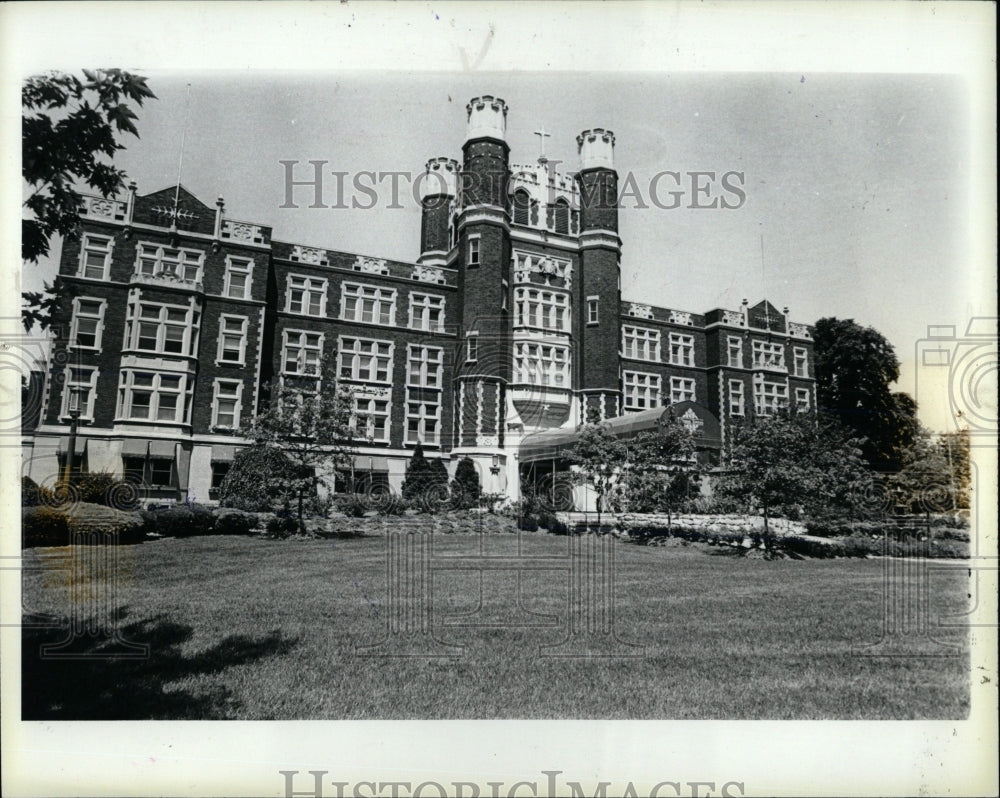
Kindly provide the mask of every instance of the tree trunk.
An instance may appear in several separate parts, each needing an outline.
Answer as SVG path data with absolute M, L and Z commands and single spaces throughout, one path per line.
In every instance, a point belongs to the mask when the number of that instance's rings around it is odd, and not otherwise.
M 764 519 L 764 545 L 765 551 L 771 551 L 771 539 L 769 525 L 769 514 L 768 507 L 765 503 L 763 507 Z
M 303 518 L 304 490 L 300 488 L 298 494 L 298 520 L 299 532 L 304 534 L 305 530 Z

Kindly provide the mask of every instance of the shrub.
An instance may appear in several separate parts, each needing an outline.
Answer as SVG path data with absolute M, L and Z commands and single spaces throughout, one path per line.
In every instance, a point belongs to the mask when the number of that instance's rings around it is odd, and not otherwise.
M 456 467 L 455 478 L 451 484 L 452 506 L 456 509 L 469 509 L 478 506 L 482 491 L 479 476 L 474 463 L 468 456 L 460 459 Z
M 177 505 L 151 511 L 143 514 L 144 519 L 152 523 L 156 533 L 166 537 L 185 537 L 211 534 L 215 521 L 215 516 L 211 509 L 194 503 L 182 505 Z
M 525 514 L 518 517 L 518 528 L 524 531 L 528 531 L 533 532 L 538 530 L 539 526 L 538 522 L 534 516 Z
M 85 533 L 97 533 L 102 536 L 114 536 L 116 542 L 120 544 L 136 543 L 145 539 L 146 525 L 144 519 L 139 513 L 123 511 L 100 504 L 82 502 L 74 505 L 67 515 L 70 530 L 75 537 Z
M 542 512 L 538 516 L 538 525 L 543 528 L 547 529 L 551 534 L 567 535 L 570 531 L 568 526 L 557 518 L 554 514 Z
M 253 512 L 268 511 L 282 502 L 281 481 L 294 478 L 294 467 L 285 455 L 274 447 L 255 445 L 242 450 L 237 453 L 231 466 L 219 489 L 219 501 L 222 506 Z
M 69 518 L 63 510 L 51 508 L 43 505 L 26 507 L 22 509 L 22 523 L 23 547 L 50 546 L 63 546 L 69 544 Z
M 112 488 L 120 482 L 120 478 L 109 472 L 90 472 L 79 475 L 73 482 L 78 492 L 79 500 L 83 502 L 109 506 L 109 498 L 112 494 Z
M 286 514 L 282 514 L 274 516 L 267 521 L 266 529 L 269 534 L 283 536 L 287 536 L 298 531 L 299 527 L 297 518 Z
M 362 496 L 355 494 L 349 494 L 338 498 L 336 503 L 339 511 L 350 517 L 357 518 L 363 517 L 368 509 L 367 504 Z
M 230 508 L 223 508 L 215 512 L 214 533 L 222 535 L 247 535 L 257 526 L 258 518 L 256 514 Z

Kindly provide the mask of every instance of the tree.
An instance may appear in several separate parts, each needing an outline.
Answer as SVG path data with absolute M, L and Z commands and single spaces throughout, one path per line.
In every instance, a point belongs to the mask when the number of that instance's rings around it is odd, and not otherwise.
M 968 508 L 970 477 L 968 432 L 947 433 L 935 437 L 927 431 L 922 431 L 904 454 L 902 469 L 891 477 L 890 486 L 909 512 L 924 513 L 930 529 L 930 513 L 941 512 Z
M 448 473 L 443 461 L 438 458 L 426 458 L 422 445 L 418 443 L 410 460 L 403 485 L 403 497 L 408 502 L 413 502 L 428 512 L 432 512 L 445 504 L 448 498 Z
M 290 461 L 279 448 L 266 445 L 254 445 L 238 451 L 219 489 L 219 499 L 222 506 L 252 512 L 270 511 L 275 504 L 285 499 L 285 494 L 282 486 L 294 478 L 293 467 Z M 267 474 L 266 480 L 260 477 Z
M 289 473 L 260 475 L 283 497 L 297 499 L 299 528 L 304 532 L 303 510 L 304 500 L 320 483 L 330 487 L 338 473 L 344 474 L 350 467 L 356 452 L 351 443 L 357 436 L 356 428 L 362 420 L 355 417 L 353 392 L 349 389 L 336 386 L 332 362 L 326 361 L 313 369 L 313 374 L 294 381 L 290 378 L 272 384 L 270 400 L 265 408 L 257 414 L 243 434 L 260 446 L 269 447 L 282 453 L 292 465 Z
M 902 467 L 903 452 L 912 444 L 919 428 L 916 418 L 916 403 L 908 394 L 892 391 L 890 387 L 899 378 L 899 361 L 891 344 L 876 329 L 861 326 L 849 319 L 823 318 L 816 323 L 814 330 L 814 343 L 818 406 L 820 411 L 831 414 L 857 436 L 865 438 L 862 448 L 864 457 L 873 468 L 884 471 L 895 471 Z
M 82 199 L 75 186 L 84 185 L 106 197 L 114 196 L 124 185 L 126 174 L 101 158 L 110 158 L 125 146 L 118 141 L 119 134 L 139 135 L 133 122 L 137 117 L 130 104 L 141 106 L 146 99 L 155 99 L 144 78 L 118 69 L 83 70 L 83 80 L 69 74 L 54 72 L 29 78 L 22 87 L 22 178 L 31 193 L 22 204 L 31 217 L 22 219 L 22 261 L 33 264 L 48 254 L 52 235 L 76 236 Z M 28 331 L 36 321 L 44 329 L 50 325 L 58 304 L 59 280 L 46 286 L 46 292 L 25 292 L 22 320 Z
M 451 491 L 454 506 L 458 509 L 466 509 L 478 506 L 481 493 L 481 486 L 479 476 L 474 463 L 468 456 L 461 458 L 456 467 L 455 478 L 451 484 Z
M 858 440 L 850 438 L 845 430 L 835 422 L 821 420 L 812 414 L 791 411 L 752 419 L 733 427 L 727 441 L 724 470 L 717 487 L 720 494 L 742 500 L 762 512 L 764 520 L 764 546 L 770 550 L 774 545 L 769 522 L 772 511 L 783 506 L 797 505 L 814 512 L 838 507 L 849 508 L 862 499 L 871 476 L 862 456 Z
M 618 480 L 621 466 L 626 460 L 626 444 L 614 434 L 606 424 L 585 424 L 579 428 L 577 440 L 568 457 L 571 464 L 577 466 L 573 476 L 579 484 L 589 483 L 594 489 L 597 495 L 597 522 L 599 527 L 605 500 Z
M 666 422 L 655 429 L 640 433 L 628 443 L 628 476 L 627 495 L 631 506 L 641 511 L 667 511 L 669 529 L 672 513 L 687 499 L 691 486 L 697 480 L 698 468 L 695 459 L 695 435 L 691 429 L 671 416 Z

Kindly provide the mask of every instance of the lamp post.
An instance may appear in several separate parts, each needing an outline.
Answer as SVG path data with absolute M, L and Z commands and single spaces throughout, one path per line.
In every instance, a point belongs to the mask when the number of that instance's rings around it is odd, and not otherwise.
M 80 406 L 81 390 L 75 386 L 70 388 L 69 403 L 68 413 L 70 418 L 70 426 L 68 446 L 63 481 L 67 485 L 71 483 L 72 470 L 74 462 L 76 441 L 78 424 L 81 413 Z

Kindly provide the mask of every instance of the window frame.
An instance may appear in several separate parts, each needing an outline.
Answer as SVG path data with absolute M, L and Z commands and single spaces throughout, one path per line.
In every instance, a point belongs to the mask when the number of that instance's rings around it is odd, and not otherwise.
M 697 385 L 695 379 L 690 377 L 670 376 L 670 401 L 671 405 L 686 401 L 694 402 L 697 401 Z M 675 399 L 675 394 L 681 394 L 683 398 Z M 690 390 L 686 390 L 689 386 Z M 690 392 L 690 396 L 686 395 Z
M 740 336 L 727 336 L 727 364 L 729 368 L 744 368 L 744 363 L 743 338 Z M 734 355 L 736 362 L 734 363 Z
M 62 395 L 59 419 L 69 419 L 71 387 L 85 387 L 87 392 L 80 411 L 79 420 L 93 422 L 97 395 L 97 387 L 100 371 L 98 367 L 67 365 L 63 371 Z M 72 371 L 89 372 L 87 382 L 72 380 Z
M 662 396 L 662 376 L 656 373 L 628 370 L 623 370 L 622 379 L 623 409 L 630 412 L 636 412 L 650 409 L 661 406 Z M 644 394 L 643 401 L 647 404 L 641 405 L 631 400 L 634 392 L 637 397 L 639 393 Z
M 219 428 L 235 431 L 239 429 L 242 415 L 242 402 L 244 382 L 240 380 L 221 378 L 216 378 L 213 383 L 213 391 L 211 425 L 213 429 Z M 233 425 L 224 425 L 219 422 L 219 404 L 221 399 L 234 400 L 233 415 Z M 223 395 L 221 391 L 223 384 L 236 386 L 235 395 L 227 394 Z
M 443 369 L 444 351 L 443 347 L 430 346 L 422 344 L 407 344 L 407 353 L 406 386 L 413 387 L 441 390 L 443 386 Z M 414 370 L 414 363 L 418 364 L 416 370 L 418 377 L 418 382 L 413 382 L 411 378 Z M 429 384 L 428 380 L 433 366 L 435 384 Z M 430 352 L 437 352 L 436 361 L 431 360 Z M 419 354 L 419 359 L 414 356 Z
M 415 445 L 419 443 L 423 445 L 437 447 L 441 445 L 441 424 L 442 406 L 441 395 L 437 393 L 435 401 L 425 398 L 419 399 L 411 398 L 411 391 L 407 389 L 406 398 L 404 436 L 404 445 Z M 437 409 L 433 416 L 419 411 L 415 413 L 411 412 L 411 405 L 417 405 L 421 411 L 428 406 L 433 406 Z M 435 427 L 433 439 L 429 439 L 426 432 L 426 421 L 434 421 Z M 416 419 L 418 428 L 414 438 L 411 438 L 410 421 Z
M 445 326 L 445 319 L 446 297 L 438 294 L 418 292 L 410 292 L 408 304 L 408 327 L 411 329 L 430 332 L 444 332 Z M 432 325 L 431 314 L 435 310 L 439 312 L 437 326 Z M 426 315 L 426 326 L 423 325 L 423 318 L 421 318 L 421 324 L 416 323 L 417 310 L 422 317 Z
M 253 273 L 255 265 L 255 258 L 226 254 L 223 291 L 223 296 L 228 299 L 243 300 L 252 300 Z M 243 296 L 233 296 L 232 291 L 232 284 L 231 280 L 234 273 L 242 273 L 246 275 L 246 280 Z
M 482 265 L 481 238 L 480 234 L 473 234 L 468 236 L 467 245 L 467 264 L 468 268 L 477 268 Z
M 570 296 L 565 292 L 545 287 L 529 285 L 515 286 L 514 295 L 515 313 L 513 327 L 519 329 L 543 330 L 547 332 L 568 333 L 572 330 Z M 552 324 L 554 316 L 556 324 Z M 541 323 L 534 323 L 536 319 Z
M 809 375 L 808 362 L 808 349 L 805 347 L 799 347 L 793 346 L 792 350 L 793 356 L 793 376 L 808 379 Z
M 366 283 L 342 282 L 340 296 L 340 319 L 354 323 L 370 324 L 384 327 L 395 326 L 398 293 L 396 289 L 383 287 Z M 373 301 L 372 320 L 367 321 L 362 318 L 364 314 L 364 300 Z M 353 300 L 355 313 L 351 316 L 347 314 L 347 305 L 349 300 Z M 387 322 L 381 321 L 383 306 L 388 303 Z M 375 297 L 366 296 L 366 292 L 375 292 Z M 387 299 L 383 294 L 389 295 Z
M 338 339 L 337 370 L 337 379 L 353 382 L 369 383 L 392 386 L 393 382 L 394 360 L 394 343 L 388 340 L 374 339 L 351 335 L 346 336 L 342 335 Z M 378 360 L 383 358 L 387 360 L 384 369 L 386 375 L 385 379 L 379 379 L 378 374 L 382 370 L 377 363 L 372 369 L 372 359 Z M 351 354 L 351 376 L 344 376 L 344 358 L 346 354 Z M 362 375 L 361 358 L 368 358 L 368 375 Z M 362 351 L 364 344 L 373 344 L 371 355 Z M 354 341 L 357 345 L 348 351 L 345 347 L 345 341 Z M 388 350 L 387 354 L 383 354 L 378 350 L 381 345 L 387 346 Z
M 763 369 L 787 372 L 787 367 L 785 357 L 785 346 L 781 343 L 774 343 L 769 341 L 755 340 L 752 343 L 752 361 L 755 369 Z M 769 362 L 768 354 L 776 355 L 776 362 Z
M 104 281 L 108 281 L 115 240 L 114 236 L 88 232 L 83 234 L 81 245 L 77 276 L 84 279 Z M 94 277 L 87 274 L 87 253 L 99 253 L 103 253 L 104 259 L 101 277 Z M 94 246 L 90 243 L 95 239 L 101 239 L 104 243 L 100 246 Z
M 285 283 L 285 295 L 284 312 L 312 318 L 324 318 L 326 315 L 329 285 L 329 279 L 314 276 L 294 273 L 287 273 Z M 293 310 L 292 290 L 302 290 L 301 310 Z M 317 313 L 308 312 L 311 304 L 308 300 L 312 293 L 319 293 L 319 308 Z M 300 287 L 292 284 L 296 281 L 303 281 L 304 285 Z
M 693 367 L 695 364 L 695 339 L 693 335 L 675 332 L 668 333 L 669 364 L 686 367 Z M 675 346 L 677 356 L 675 358 Z
M 156 424 L 189 425 L 193 395 L 194 379 L 185 373 L 156 371 L 140 368 L 128 368 L 121 371 L 119 383 L 118 405 L 116 411 L 117 420 L 129 422 L 142 422 Z M 133 415 L 134 395 L 137 389 L 141 392 L 150 394 L 149 411 L 145 417 L 137 417 Z M 162 395 L 176 396 L 173 419 L 159 418 L 161 399 Z M 178 378 L 178 389 L 165 389 L 162 384 L 162 377 Z M 152 376 L 152 385 L 136 385 L 134 377 L 139 374 Z
M 321 377 L 320 373 L 325 345 L 325 334 L 317 331 L 286 328 L 282 330 L 282 337 L 281 360 L 279 371 L 281 376 L 310 377 Z M 300 353 L 296 360 L 298 369 L 293 371 L 286 368 L 288 361 L 287 351 L 289 347 L 289 339 L 290 335 L 298 336 L 299 341 L 295 346 Z M 310 373 L 304 369 L 309 365 L 305 354 L 312 351 L 316 351 L 316 373 Z M 314 347 L 305 340 L 310 336 L 318 337 L 318 343 Z
M 107 305 L 107 299 L 84 296 L 74 298 L 69 346 L 76 349 L 94 352 L 100 352 L 102 347 L 105 312 Z M 95 341 L 92 346 L 78 343 L 79 329 L 79 323 L 81 319 L 96 319 L 96 323 L 94 335 Z M 83 314 L 80 308 L 80 302 L 92 302 L 98 305 L 97 315 Z
M 746 413 L 746 396 L 745 385 L 742 380 L 728 380 L 728 415 L 731 417 L 744 417 Z M 739 409 L 734 411 L 734 406 Z
M 216 365 L 241 366 L 246 365 L 246 354 L 248 346 L 249 317 L 232 314 L 221 314 L 219 320 L 219 330 L 216 361 Z M 235 334 L 225 330 L 226 321 L 241 321 L 239 355 L 239 360 L 228 360 L 223 357 L 226 350 L 224 343 L 226 334 Z
M 587 326 L 599 326 L 599 296 L 587 296 Z
M 144 300 L 140 297 L 129 300 L 126 311 L 125 340 L 124 350 L 163 355 L 169 357 L 195 357 L 200 329 L 201 313 L 191 305 L 178 305 Z M 168 339 L 167 334 L 168 327 L 179 327 L 181 323 L 169 321 L 168 315 L 171 310 L 184 312 L 185 318 L 183 323 L 184 329 L 181 340 L 182 344 L 180 352 L 167 351 L 165 346 Z M 139 347 L 140 338 L 147 337 L 140 334 L 142 325 L 155 323 L 157 327 L 155 349 Z M 158 308 L 157 320 L 141 314 L 144 306 Z
M 761 416 L 770 416 L 776 411 L 780 411 L 787 408 L 789 399 L 788 392 L 788 385 L 784 382 L 762 380 L 754 382 L 754 402 L 755 414 Z M 764 401 L 770 398 L 776 399 L 777 403 L 773 409 Z M 773 393 L 773 397 L 765 390 L 769 388 L 777 388 Z
M 513 383 L 524 384 L 545 388 L 566 389 L 572 388 L 571 365 L 571 353 L 569 345 L 550 341 L 535 341 L 519 340 L 514 343 Z M 532 373 L 544 375 L 540 381 L 531 379 Z M 545 356 L 545 350 L 551 350 L 551 357 Z M 536 349 L 538 354 L 530 354 L 529 349 Z M 563 355 L 561 360 L 555 356 L 557 352 Z M 531 363 L 536 364 L 536 369 L 531 369 Z
M 168 244 L 149 241 L 142 241 L 137 244 L 136 251 L 136 259 L 133 272 L 135 276 L 171 279 L 172 278 L 185 285 L 194 285 L 202 283 L 204 274 L 205 254 L 203 250 L 184 247 L 175 247 Z M 188 259 L 188 255 L 194 255 L 196 260 L 193 264 L 196 270 L 194 279 L 177 276 L 176 267 L 186 267 L 192 264 Z M 164 262 L 170 262 L 164 254 L 169 250 L 177 251 L 181 257 L 177 260 L 175 270 L 168 273 L 164 267 Z M 143 270 L 143 261 L 153 259 L 153 271 L 149 274 Z M 149 255 L 147 250 L 154 250 L 155 254 Z
M 648 362 L 661 362 L 661 331 L 656 328 L 645 327 L 640 325 L 622 325 L 622 346 L 621 357 Z M 650 357 L 640 356 L 639 341 L 645 343 L 644 350 L 651 342 L 653 350 Z M 628 354 L 628 342 L 630 329 L 634 340 L 634 354 Z M 638 336 L 640 332 L 648 335 Z

